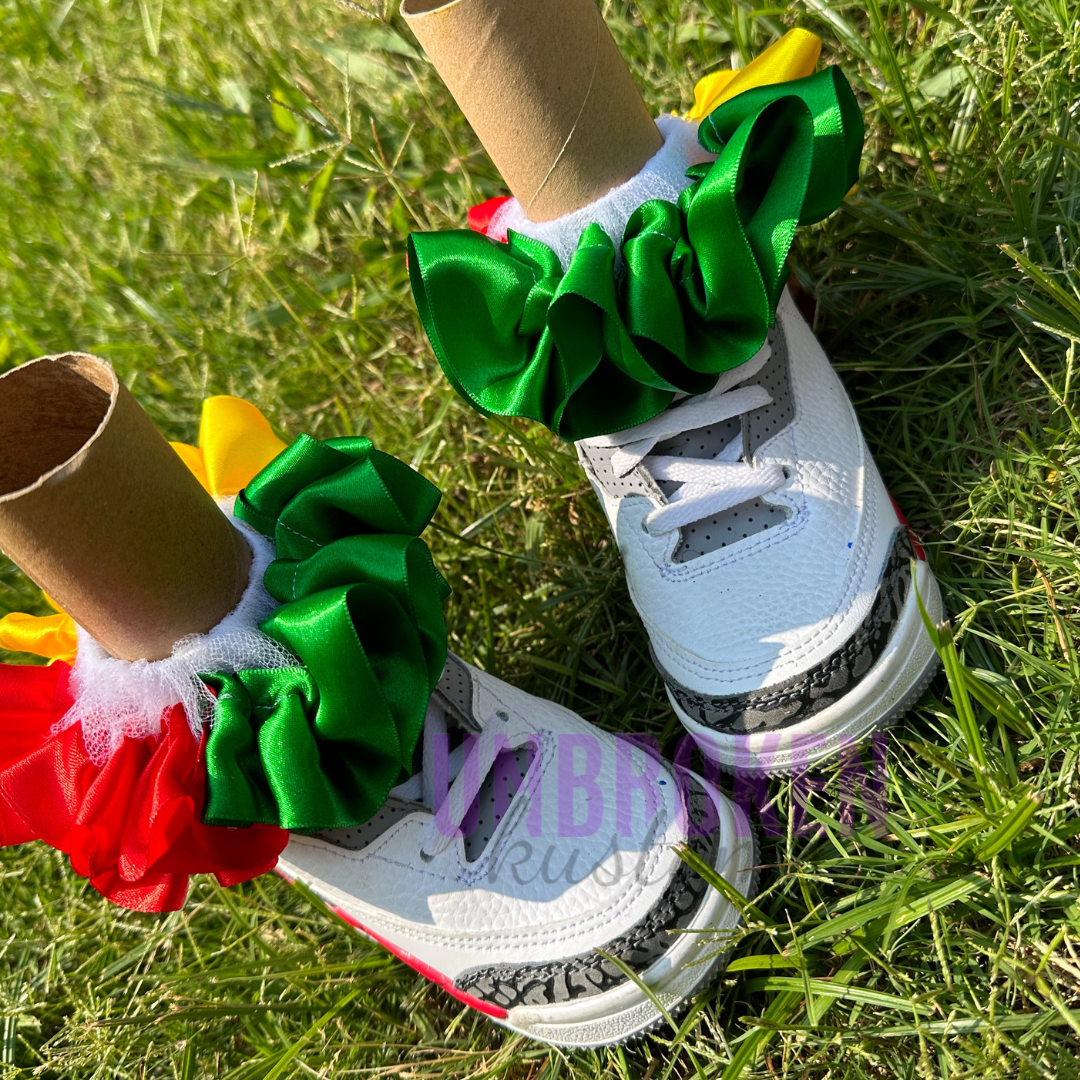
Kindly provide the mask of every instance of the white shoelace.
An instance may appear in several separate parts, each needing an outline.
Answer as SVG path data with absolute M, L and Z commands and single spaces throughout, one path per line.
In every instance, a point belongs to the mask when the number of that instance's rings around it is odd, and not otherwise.
M 470 733 L 447 755 L 445 737 L 449 729 L 443 709 L 433 698 L 429 704 L 422 732 L 422 763 L 420 771 L 392 790 L 391 794 L 399 798 L 421 803 L 432 811 L 434 816 L 421 843 L 421 856 L 429 862 L 463 835 L 462 825 L 484 780 L 493 767 L 499 751 L 508 749 L 507 740 L 489 726 L 477 734 Z M 441 755 L 446 764 L 446 778 L 437 776 L 437 771 L 442 767 L 436 756 Z M 444 797 L 436 790 L 437 786 L 447 785 Z
M 647 422 L 619 432 L 586 440 L 588 445 L 615 450 L 610 464 L 617 477 L 623 477 L 641 464 L 654 479 L 681 483 L 669 497 L 667 504 L 651 511 L 645 524 L 651 535 L 662 535 L 780 488 L 787 478 L 782 465 L 771 463 L 756 467 L 742 459 L 743 437 L 736 437 L 712 459 L 679 457 L 650 453 L 657 443 L 684 433 L 727 421 L 771 403 L 772 399 L 762 385 L 732 388 L 757 374 L 772 354 L 767 343 L 750 361 L 722 375 L 713 390 L 674 406 Z

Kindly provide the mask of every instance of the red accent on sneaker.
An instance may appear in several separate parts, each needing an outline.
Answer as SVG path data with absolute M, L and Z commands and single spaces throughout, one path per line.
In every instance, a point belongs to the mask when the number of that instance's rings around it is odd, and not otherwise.
M 479 999 L 458 989 L 449 978 L 409 953 L 393 945 L 384 938 L 352 917 L 339 907 L 329 906 L 331 910 L 346 922 L 377 943 L 423 976 L 460 1001 L 482 1013 L 499 1020 L 505 1019 L 508 1015 L 507 1010 Z
M 894 497 L 889 492 L 889 497 L 899 522 L 906 528 L 912 543 L 915 555 L 921 561 L 926 561 L 925 553 L 923 548 L 908 524 Z
M 467 217 L 468 227 L 472 230 L 486 235 L 488 229 L 495 214 L 506 202 L 510 201 L 511 196 L 501 196 L 491 198 L 480 204 L 469 209 Z
M 449 978 L 407 952 L 398 948 L 351 916 L 341 908 L 333 905 L 327 907 L 348 924 L 381 946 L 452 996 L 480 1012 L 499 1020 L 505 1019 L 508 1015 L 507 1010 L 474 997 L 456 988 Z M 291 885 L 294 880 L 278 866 L 275 872 Z

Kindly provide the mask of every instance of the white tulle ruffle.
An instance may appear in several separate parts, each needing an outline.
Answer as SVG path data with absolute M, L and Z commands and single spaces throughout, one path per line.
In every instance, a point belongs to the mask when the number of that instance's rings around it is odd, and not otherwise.
M 257 628 L 279 605 L 263 587 L 263 574 L 275 555 L 273 544 L 231 515 L 231 499 L 222 508 L 253 549 L 249 583 L 237 607 L 208 633 L 191 635 L 177 642 L 170 657 L 156 661 L 123 661 L 112 656 L 82 628 L 78 628 L 78 654 L 72 670 L 71 689 L 76 702 L 56 725 L 57 732 L 79 722 L 88 754 L 96 764 L 102 765 L 127 737 L 142 738 L 160 734 L 163 710 L 179 703 L 183 706 L 193 731 L 199 738 L 202 719 L 213 700 L 199 677 L 200 673 L 295 666 L 299 663 L 291 653 Z

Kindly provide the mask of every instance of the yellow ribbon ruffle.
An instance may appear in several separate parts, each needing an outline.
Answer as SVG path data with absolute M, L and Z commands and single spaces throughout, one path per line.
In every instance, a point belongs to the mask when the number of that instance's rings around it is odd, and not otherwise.
M 73 662 L 77 649 L 75 624 L 69 616 L 61 612 L 49 616 L 37 617 L 19 612 L 12 612 L 0 619 L 0 649 L 29 653 L 55 660 Z
M 203 402 L 198 447 L 182 443 L 171 444 L 184 463 L 214 499 L 228 498 L 236 494 L 287 446 L 273 434 L 269 423 L 257 408 L 245 400 L 229 396 L 214 396 Z M 15 611 L 0 619 L 0 649 L 34 654 L 55 661 L 73 662 L 77 651 L 76 625 L 70 617 L 58 609 L 56 615 L 37 617 Z
M 286 448 L 286 444 L 275 436 L 268 421 L 254 405 L 243 399 L 223 395 L 209 398 L 203 403 L 198 448 L 182 443 L 171 444 L 184 462 L 206 490 L 217 500 L 234 496 L 259 472 Z
M 721 104 L 750 88 L 781 83 L 803 78 L 813 74 L 822 48 L 821 40 L 811 32 L 799 29 L 792 29 L 739 71 L 718 71 L 704 77 L 695 85 L 693 109 L 687 114 L 687 119 L 700 121 Z

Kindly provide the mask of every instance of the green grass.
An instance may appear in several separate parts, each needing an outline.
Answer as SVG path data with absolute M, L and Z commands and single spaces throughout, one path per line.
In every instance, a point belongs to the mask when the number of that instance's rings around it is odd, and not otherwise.
M 271 876 L 228 891 L 200 879 L 184 912 L 153 918 L 111 908 L 43 845 L 5 850 L 0 858 L 0 1075 L 80 1078 L 350 1076 L 542 1078 L 1076 1076 L 1080 1026 L 1080 864 L 1077 550 L 1080 118 L 1072 119 L 1080 62 L 1080 9 L 1074 0 L 736 3 L 619 0 L 604 9 L 653 107 L 687 106 L 698 75 L 755 53 L 791 24 L 815 30 L 855 84 L 869 126 L 860 191 L 828 223 L 800 235 L 794 273 L 817 301 L 816 328 L 842 373 L 887 483 L 924 541 L 953 619 L 941 642 L 948 669 L 888 741 L 886 829 L 857 806 L 849 829 L 837 815 L 841 773 L 808 802 L 812 828 L 797 835 L 790 784 L 771 784 L 778 832 L 763 845 L 763 887 L 729 972 L 700 996 L 678 1028 L 624 1050 L 568 1056 L 504 1035 Z M 408 290 L 403 247 L 409 229 L 459 226 L 469 204 L 502 191 L 493 168 L 388 3 L 349 11 L 326 1 L 1 0 L 0 18 L 0 366 L 75 347 L 107 356 L 170 437 L 194 440 L 201 398 L 224 391 L 253 399 L 284 435 L 362 433 L 419 468 L 446 491 L 430 543 L 455 592 L 447 610 L 453 649 L 491 671 L 570 706 L 605 728 L 653 732 L 671 752 L 680 733 L 655 677 L 606 526 L 569 449 L 535 426 L 481 420 L 452 394 L 426 347 Z M 41 610 L 40 596 L 9 566 L 0 569 L 0 610 Z

